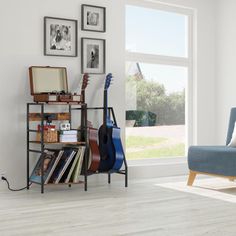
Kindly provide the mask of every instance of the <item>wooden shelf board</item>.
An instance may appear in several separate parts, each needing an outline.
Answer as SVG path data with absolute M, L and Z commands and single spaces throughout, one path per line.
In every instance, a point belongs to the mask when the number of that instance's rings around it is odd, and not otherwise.
M 48 115 L 50 116 L 51 114 L 51 119 L 54 120 L 61 120 L 61 121 L 65 120 L 69 120 L 70 118 L 70 113 L 66 112 L 47 112 L 43 114 L 45 115 L 44 116 Z M 42 118 L 41 113 L 29 113 L 29 121 L 41 121 Z M 45 118 L 44 119 L 45 121 Z
M 61 102 L 55 101 L 57 102 L 50 101 L 52 102 L 35 102 L 35 104 L 39 104 L 54 105 L 83 105 L 86 104 L 80 101 L 76 101 L 66 102 Z
M 87 171 L 87 175 L 91 175 L 102 174 L 110 174 L 108 173 L 113 174 L 125 174 L 125 170 L 116 170 L 118 171 L 115 170 L 113 171 L 109 171 L 111 172 L 107 171 L 102 172 L 98 171 L 94 172 L 90 171 Z M 83 175 L 84 177 L 84 174 L 80 174 Z
M 48 183 L 44 185 L 69 185 L 80 184 L 84 184 L 84 181 L 80 181 L 75 183 L 74 182 L 64 183 L 57 183 L 59 184 L 52 183 Z
M 54 184 L 56 183 L 49 183 L 43 185 L 56 185 L 54 186 L 59 185 L 69 185 L 80 184 L 84 184 L 84 181 L 81 181 L 74 183 L 75 182 L 63 183 Z M 32 181 L 33 184 L 36 184 L 41 185 L 41 183 L 34 182 Z
M 86 144 L 86 142 L 44 142 L 44 144 L 71 144 L 75 145 Z M 41 142 L 39 141 L 28 141 L 31 143 L 37 144 L 41 144 Z

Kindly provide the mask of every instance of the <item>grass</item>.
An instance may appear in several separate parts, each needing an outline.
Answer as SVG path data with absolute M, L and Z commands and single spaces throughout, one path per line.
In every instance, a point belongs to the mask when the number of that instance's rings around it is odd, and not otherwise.
M 171 157 L 184 156 L 184 151 L 185 145 L 183 144 L 176 144 L 178 145 L 174 145 L 174 146 L 157 149 L 150 149 L 142 151 L 137 152 L 133 152 L 127 153 L 126 154 L 127 159 L 139 159 L 154 158 L 167 157 Z
M 184 156 L 185 154 L 185 146 L 183 143 L 179 143 L 172 145 L 166 146 L 161 145 L 169 140 L 167 138 L 157 137 L 159 138 L 153 137 L 147 137 L 131 136 L 126 139 L 126 147 L 129 148 L 134 148 L 134 151 L 130 152 L 127 152 L 126 155 L 127 159 L 141 159 L 152 158 L 169 157 Z M 140 147 L 145 149 L 139 151 L 135 151 L 135 148 L 140 148 Z M 147 147 L 147 149 L 144 148 Z
M 126 138 L 126 148 L 133 148 L 143 146 L 141 147 L 150 146 L 154 146 L 159 144 L 163 142 L 169 140 L 166 138 L 147 137 L 135 136 L 130 136 Z

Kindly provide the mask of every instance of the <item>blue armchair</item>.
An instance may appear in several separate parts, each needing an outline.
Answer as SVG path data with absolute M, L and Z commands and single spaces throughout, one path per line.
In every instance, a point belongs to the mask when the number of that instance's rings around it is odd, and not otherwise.
M 231 147 L 227 146 L 230 143 L 234 129 L 234 125 L 236 121 L 236 107 L 231 109 L 230 117 L 227 136 L 226 142 L 226 146 L 194 146 L 190 146 L 188 152 L 188 158 L 189 176 L 187 185 L 192 186 L 193 183 L 197 174 L 203 174 L 217 176 L 227 178 L 232 181 L 236 179 L 236 147 Z

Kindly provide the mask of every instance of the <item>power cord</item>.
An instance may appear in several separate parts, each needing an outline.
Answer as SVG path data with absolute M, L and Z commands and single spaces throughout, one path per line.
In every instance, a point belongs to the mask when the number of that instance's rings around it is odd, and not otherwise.
M 28 187 L 24 187 L 19 189 L 13 189 L 11 188 L 8 180 L 7 181 L 7 177 L 6 179 L 3 175 L 1 178 L 3 181 L 6 181 L 8 188 L 10 191 L 21 191 L 27 188 Z M 31 182 L 29 186 L 33 185 L 32 184 Z

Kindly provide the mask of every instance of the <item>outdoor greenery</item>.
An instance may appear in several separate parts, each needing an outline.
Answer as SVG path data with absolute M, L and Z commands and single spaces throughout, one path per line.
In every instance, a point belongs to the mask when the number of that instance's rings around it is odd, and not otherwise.
M 142 159 L 151 158 L 170 157 L 176 157 L 180 156 L 180 157 L 184 156 L 184 144 L 182 143 L 172 146 L 163 148 L 155 149 L 150 149 L 134 152 L 127 152 L 126 155 L 127 159 L 131 160 L 132 159 Z
M 164 85 L 154 81 L 145 80 L 143 76 L 130 76 L 127 80 L 127 103 L 126 120 L 130 120 L 135 121 L 135 127 L 146 126 L 160 126 L 167 125 L 171 126 L 178 125 L 185 125 L 185 90 L 179 92 L 167 93 Z M 148 131 L 144 128 L 139 128 L 140 130 L 139 134 L 135 134 L 138 136 L 126 136 L 126 157 L 129 159 L 134 159 L 153 158 L 168 157 L 185 156 L 185 144 L 177 138 L 163 137 L 157 133 L 156 137 L 147 137 L 143 134 Z M 137 132 L 137 128 L 134 128 Z
M 168 140 L 166 139 L 168 138 L 156 137 L 149 137 L 133 136 L 128 136 L 126 139 L 126 148 L 130 148 L 143 147 L 159 145 L 161 143 Z
M 135 126 L 139 126 L 137 127 L 144 126 L 155 126 L 156 124 L 156 114 L 151 112 L 136 110 L 129 110 L 131 111 L 126 111 L 126 120 L 135 120 Z
M 184 156 L 184 151 L 185 147 L 184 143 L 178 143 L 170 145 L 168 143 L 168 139 L 160 137 L 148 137 L 134 136 L 130 136 L 126 138 L 126 155 L 127 159 L 135 159 L 152 158 L 165 157 L 169 157 Z
M 137 100 L 137 111 L 145 111 L 154 113 L 156 116 L 156 125 L 179 125 L 185 123 L 185 89 L 181 92 L 176 92 L 167 94 L 164 85 L 154 81 L 149 81 L 144 79 L 138 80 L 136 76 L 131 76 L 127 79 L 127 83 L 132 83 L 136 86 Z M 142 126 L 138 124 L 142 123 L 139 116 L 139 123 L 135 126 Z M 147 123 L 144 119 L 143 123 Z M 147 117 L 142 118 L 147 120 Z M 129 119 L 129 117 L 126 118 Z

